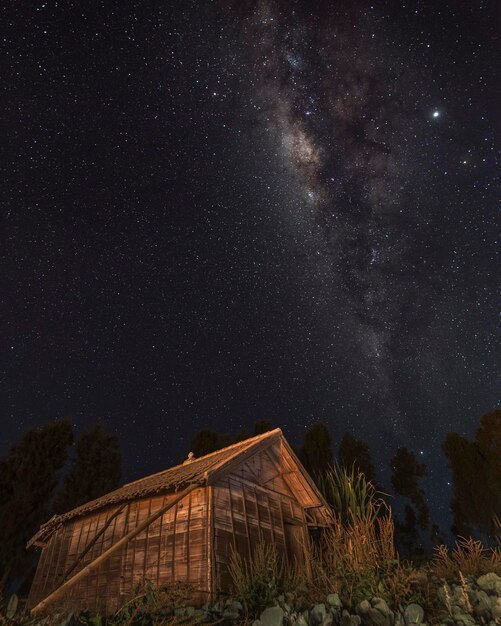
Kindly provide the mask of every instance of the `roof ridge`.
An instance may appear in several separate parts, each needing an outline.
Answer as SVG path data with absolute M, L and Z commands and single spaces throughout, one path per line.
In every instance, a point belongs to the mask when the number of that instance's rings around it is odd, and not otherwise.
M 229 445 L 207 454 L 193 459 L 190 464 L 192 466 L 198 462 L 221 453 L 226 452 L 232 448 L 244 445 L 251 445 L 257 441 L 269 437 L 273 434 L 283 433 L 279 427 L 274 429 Z M 183 466 L 184 462 L 178 464 L 161 471 L 154 473 L 124 484 L 119 488 L 130 486 L 147 479 L 157 476 L 159 476 L 170 471 Z

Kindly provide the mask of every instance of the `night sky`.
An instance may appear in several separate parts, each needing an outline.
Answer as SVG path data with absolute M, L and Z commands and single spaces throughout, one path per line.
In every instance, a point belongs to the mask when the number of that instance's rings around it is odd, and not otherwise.
M 281 427 L 292 444 L 299 444 L 306 428 L 319 419 L 328 423 L 335 445 L 346 430 L 368 442 L 381 474 L 398 445 L 408 445 L 430 468 L 427 490 L 435 520 L 444 518 L 451 492 L 440 445 L 449 430 L 472 436 L 481 416 L 500 403 L 500 164 L 496 144 L 499 135 L 500 77 L 499 4 L 482 0 L 334 1 L 99 1 L 8 0 L 1 3 L 2 220 L 0 245 L 1 271 L 0 455 L 27 429 L 69 415 L 80 431 L 98 421 L 121 439 L 125 481 L 165 468 L 183 457 L 194 434 L 203 427 L 235 433 L 264 418 Z

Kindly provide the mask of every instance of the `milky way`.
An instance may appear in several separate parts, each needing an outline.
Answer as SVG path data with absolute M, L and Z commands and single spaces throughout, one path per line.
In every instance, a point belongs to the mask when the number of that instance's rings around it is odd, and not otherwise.
M 207 427 L 226 432 L 251 431 L 255 419 L 270 419 L 296 445 L 313 421 L 326 421 L 336 444 L 346 430 L 369 442 L 383 483 L 388 479 L 388 460 L 400 444 L 415 450 L 431 470 L 427 486 L 433 513 L 444 524 L 450 488 L 440 444 L 450 429 L 472 435 L 480 417 L 500 402 L 499 249 L 499 190 L 497 69 L 499 61 L 496 2 L 459 0 L 395 2 L 263 0 L 251 1 L 84 3 L 47 1 L 2 3 L 2 108 L 5 133 L 1 163 L 4 197 L 2 240 L 2 359 L 0 370 L 3 452 L 24 429 L 70 415 L 80 431 L 98 420 L 120 437 L 126 479 L 136 478 L 181 460 L 195 431 Z

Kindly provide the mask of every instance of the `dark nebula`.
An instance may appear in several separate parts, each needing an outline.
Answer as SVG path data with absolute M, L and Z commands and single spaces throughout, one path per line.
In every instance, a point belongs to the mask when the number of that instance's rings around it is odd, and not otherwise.
M 444 521 L 450 496 L 441 445 L 447 431 L 471 435 L 482 415 L 500 403 L 499 154 L 499 19 L 496 1 L 311 2 L 259 0 L 255 2 L 81 2 L 47 1 L 2 3 L 3 210 L 2 215 L 2 349 L 1 376 L 2 454 L 24 430 L 58 417 L 71 416 L 80 430 L 98 420 L 121 438 L 127 480 L 165 468 L 185 455 L 192 435 L 202 427 L 237 433 L 259 419 L 270 419 L 295 444 L 315 420 L 327 422 L 336 443 L 346 430 L 367 441 L 384 480 L 389 458 L 401 444 L 418 453 L 431 470 L 427 488 L 435 518 Z

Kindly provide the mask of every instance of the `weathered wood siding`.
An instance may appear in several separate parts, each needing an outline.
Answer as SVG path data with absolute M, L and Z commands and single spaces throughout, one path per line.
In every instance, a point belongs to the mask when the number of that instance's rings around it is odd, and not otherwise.
M 155 521 L 105 562 L 94 572 L 85 578 L 70 590 L 64 601 L 73 611 L 77 608 L 87 608 L 108 613 L 113 612 L 132 595 L 137 585 L 149 579 L 156 586 L 180 580 L 191 583 L 204 601 L 207 596 L 209 582 L 208 571 L 210 531 L 208 525 L 208 490 L 202 488 L 193 492 Z M 96 558 L 109 547 L 173 498 L 176 494 L 142 499 L 127 503 L 75 567 L 79 557 L 117 510 L 118 506 L 109 507 L 93 514 L 70 521 L 57 530 L 43 550 L 29 597 L 29 608 L 33 607 L 73 575 Z
M 255 455 L 214 485 L 213 515 L 214 519 L 214 546 L 215 590 L 226 591 L 231 587 L 231 578 L 227 567 L 234 549 L 246 559 L 253 553 L 259 541 L 263 539 L 265 543 L 274 545 L 284 558 L 295 557 L 301 559 L 306 539 L 306 527 L 303 509 L 281 475 L 282 470 L 267 450 Z

